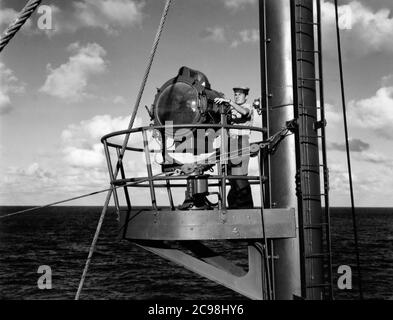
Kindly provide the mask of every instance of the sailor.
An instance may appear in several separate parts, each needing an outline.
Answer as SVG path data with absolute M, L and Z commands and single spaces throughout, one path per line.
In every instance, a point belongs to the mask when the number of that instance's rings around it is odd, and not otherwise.
M 229 129 L 229 151 L 228 174 L 234 176 L 247 176 L 250 157 L 249 143 L 250 131 L 249 129 Z M 234 94 L 234 100 L 223 98 L 215 98 L 215 104 L 227 104 L 229 111 L 231 114 L 231 125 L 236 126 L 240 126 L 251 127 L 253 120 L 253 108 L 247 101 L 248 96 L 250 89 L 244 86 L 237 86 L 233 88 Z M 229 208 L 234 209 L 249 208 L 253 208 L 253 202 L 250 183 L 247 179 L 230 179 L 230 185 L 231 187 L 227 197 Z

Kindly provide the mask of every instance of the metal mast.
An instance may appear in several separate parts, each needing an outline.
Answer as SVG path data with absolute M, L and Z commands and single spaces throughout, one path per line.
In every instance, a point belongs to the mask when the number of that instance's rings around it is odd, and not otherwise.
M 292 68 L 290 0 L 260 0 L 260 25 L 262 62 L 262 85 L 264 113 L 263 117 L 270 136 L 279 130 L 289 121 L 295 118 L 293 103 Z M 270 200 L 268 206 L 275 208 L 297 208 L 297 201 L 295 184 L 296 168 L 296 151 L 295 140 L 292 135 L 283 141 L 275 154 L 268 161 L 270 169 L 269 184 L 266 198 Z M 276 300 L 291 300 L 294 296 L 301 296 L 299 237 L 291 239 L 274 240 L 275 265 L 275 277 L 274 281 Z
M 297 207 L 297 220 L 298 226 L 297 239 L 274 240 L 275 268 L 275 290 L 277 299 L 291 299 L 298 297 L 305 299 L 322 299 L 327 286 L 324 277 L 324 263 L 331 253 L 323 248 L 323 228 L 329 221 L 323 218 L 320 198 L 328 193 L 325 187 L 325 194 L 321 194 L 320 181 L 320 168 L 326 171 L 326 164 L 320 165 L 319 154 L 318 130 L 324 127 L 324 117 L 318 122 L 317 89 L 317 82 L 322 86 L 322 70 L 318 70 L 319 78 L 316 78 L 316 53 L 321 60 L 320 46 L 315 50 L 314 27 L 321 27 L 314 21 L 313 0 L 260 0 L 260 17 L 262 84 L 264 115 L 264 126 L 268 128 L 268 134 L 274 133 L 288 121 L 296 119 L 296 136 L 285 139 L 275 154 L 271 156 L 265 165 L 265 171 L 270 173 L 266 197 L 269 201 L 268 206 L 274 208 Z

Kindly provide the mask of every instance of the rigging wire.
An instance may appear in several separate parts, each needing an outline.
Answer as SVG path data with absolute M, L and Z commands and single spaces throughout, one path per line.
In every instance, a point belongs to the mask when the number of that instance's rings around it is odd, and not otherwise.
M 338 7 L 338 2 L 339 1 L 335 0 L 335 10 L 336 26 L 337 36 L 338 54 L 339 64 L 340 80 L 342 100 L 344 123 L 346 148 L 347 160 L 349 179 L 350 190 L 351 206 L 352 217 L 353 223 L 353 229 L 355 246 L 358 276 L 358 281 L 359 295 L 361 300 L 363 300 L 362 281 L 362 277 L 360 265 L 360 257 L 358 237 L 357 228 L 357 221 L 355 209 L 353 185 L 352 174 L 350 153 L 349 140 L 348 127 L 346 107 L 345 88 L 344 83 L 343 66 L 342 57 L 341 42 L 339 22 Z
M 0 38 L 0 52 L 2 51 L 9 42 L 29 18 L 41 2 L 41 0 L 29 0 L 28 2 L 22 10 L 17 17 L 11 24 L 3 33 Z
M 141 178 L 136 181 L 105 189 L 89 193 L 74 197 L 59 201 L 44 205 L 26 209 L 0 216 L 0 220 L 21 214 L 35 211 L 53 206 L 60 204 L 77 200 L 91 196 L 92 196 L 106 192 L 107 192 L 114 188 L 115 189 L 121 188 L 128 187 L 142 183 L 149 180 L 149 178 Z M 157 177 L 163 173 L 159 174 L 158 174 L 153 177 Z

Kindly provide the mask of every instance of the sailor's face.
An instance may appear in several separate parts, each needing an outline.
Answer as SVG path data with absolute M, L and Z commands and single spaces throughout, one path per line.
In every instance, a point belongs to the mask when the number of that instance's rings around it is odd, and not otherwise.
M 234 94 L 234 99 L 236 104 L 240 105 L 246 102 L 247 96 L 243 91 L 235 91 Z

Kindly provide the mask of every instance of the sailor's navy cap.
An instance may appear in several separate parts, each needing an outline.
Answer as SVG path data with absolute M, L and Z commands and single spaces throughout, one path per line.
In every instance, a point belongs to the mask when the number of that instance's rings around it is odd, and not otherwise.
M 246 93 L 247 95 L 250 90 L 250 88 L 245 86 L 235 86 L 233 89 L 233 91 L 242 91 Z

